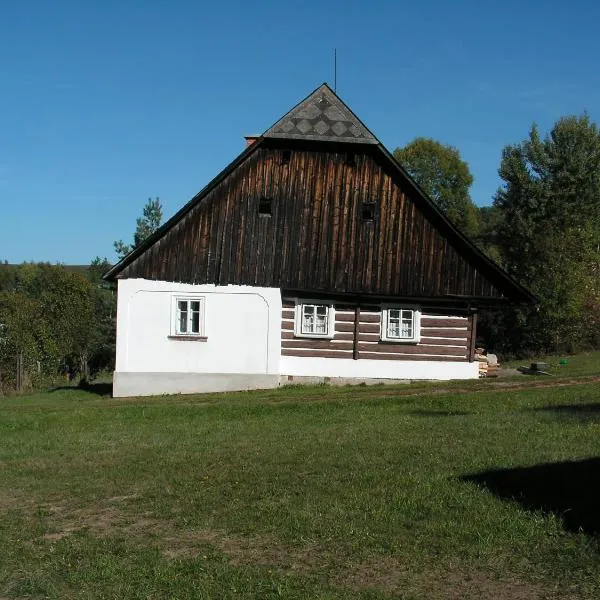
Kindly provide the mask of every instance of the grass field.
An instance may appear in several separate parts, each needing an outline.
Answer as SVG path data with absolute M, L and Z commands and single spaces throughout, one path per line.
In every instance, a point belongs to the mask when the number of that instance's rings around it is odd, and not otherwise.
M 561 378 L 484 382 L 343 388 L 312 387 L 223 395 L 122 400 L 74 389 L 0 400 L 0 598 L 304 598 L 525 599 L 600 598 L 600 390 L 593 378 L 568 380 L 569 366 Z
M 548 372 L 555 376 L 561 377 L 566 376 L 600 375 L 600 351 L 591 351 L 572 355 L 551 356 L 535 359 L 526 359 L 510 361 L 502 364 L 501 367 L 509 367 L 516 368 L 520 366 L 528 366 L 535 361 L 542 361 L 548 363 Z

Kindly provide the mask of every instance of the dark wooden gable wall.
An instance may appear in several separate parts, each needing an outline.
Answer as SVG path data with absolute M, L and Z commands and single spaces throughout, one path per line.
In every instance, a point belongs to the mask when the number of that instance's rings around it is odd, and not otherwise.
M 377 146 L 262 140 L 260 145 L 148 248 L 119 272 L 118 278 L 136 277 L 192 283 L 243 284 L 310 292 L 366 294 L 384 297 L 421 298 L 444 298 L 453 297 L 501 299 L 511 294 L 510 286 L 480 257 L 444 231 L 444 225 L 427 204 L 406 186 Z M 374 203 L 374 220 L 363 218 L 364 203 Z M 271 215 L 258 214 L 262 198 L 263 208 L 271 204 Z

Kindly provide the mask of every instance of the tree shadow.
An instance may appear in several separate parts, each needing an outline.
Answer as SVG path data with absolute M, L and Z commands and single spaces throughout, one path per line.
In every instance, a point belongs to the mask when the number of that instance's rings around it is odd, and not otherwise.
M 432 410 L 431 410 L 416 410 L 409 413 L 411 416 L 422 417 L 438 417 L 461 416 L 465 416 L 470 414 L 469 412 L 459 411 Z
M 93 383 L 88 383 L 77 386 L 58 386 L 51 389 L 50 392 L 55 392 L 65 390 L 77 390 L 100 396 L 107 397 L 105 396 L 112 397 L 113 386 L 112 382 L 91 382 Z
M 533 409 L 535 412 L 540 411 L 553 413 L 563 418 L 584 421 L 600 421 L 600 403 L 592 403 L 590 404 L 554 405 L 550 405 Z
M 573 532 L 583 532 L 596 536 L 600 536 L 600 458 L 593 458 L 584 460 L 545 464 L 528 467 L 494 470 L 461 477 L 462 481 L 472 482 L 485 488 L 495 495 L 503 499 L 516 501 L 529 510 L 539 510 L 549 513 L 553 513 L 562 518 L 565 528 Z

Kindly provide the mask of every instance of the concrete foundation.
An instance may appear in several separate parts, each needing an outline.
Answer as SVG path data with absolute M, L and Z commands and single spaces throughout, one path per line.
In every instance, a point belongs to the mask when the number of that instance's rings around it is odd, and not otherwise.
M 294 376 L 288 375 L 280 377 L 280 385 L 321 385 L 323 384 L 335 386 L 354 385 L 385 385 L 411 383 L 411 380 L 404 379 L 378 378 L 350 377 L 329 377 L 307 376 Z
M 120 397 L 147 396 L 169 394 L 188 394 L 218 392 L 237 391 L 274 388 L 279 386 L 280 375 L 256 374 L 201 373 L 121 372 L 115 372 L 113 378 L 113 397 Z
M 240 374 L 216 373 L 211 374 L 193 373 L 176 373 L 114 372 L 113 379 L 113 397 L 130 397 L 179 394 L 190 394 L 267 389 L 290 385 L 330 385 L 334 386 L 353 385 L 386 385 L 409 384 L 412 380 L 404 379 L 352 377 L 340 377 Z

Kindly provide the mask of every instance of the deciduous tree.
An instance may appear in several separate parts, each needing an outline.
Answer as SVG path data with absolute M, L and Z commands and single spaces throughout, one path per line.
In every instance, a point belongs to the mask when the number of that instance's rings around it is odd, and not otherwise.
M 600 287 L 600 132 L 588 115 L 565 117 L 556 122 L 549 134 L 542 138 L 536 126 L 532 126 L 528 138 L 519 144 L 507 146 L 503 152 L 499 173 L 505 184 L 497 193 L 494 203 L 501 216 L 497 239 L 506 267 L 511 274 L 538 295 L 540 303 L 537 311 L 529 313 L 522 321 L 521 338 L 535 350 L 558 350 L 574 348 L 592 343 L 597 335 Z
M 468 165 L 461 157 L 458 149 L 429 138 L 418 137 L 404 147 L 398 148 L 394 151 L 394 156 L 428 195 L 456 226 L 469 236 L 475 236 L 479 230 L 478 217 L 478 212 L 469 195 L 469 189 L 473 182 L 473 178 Z

